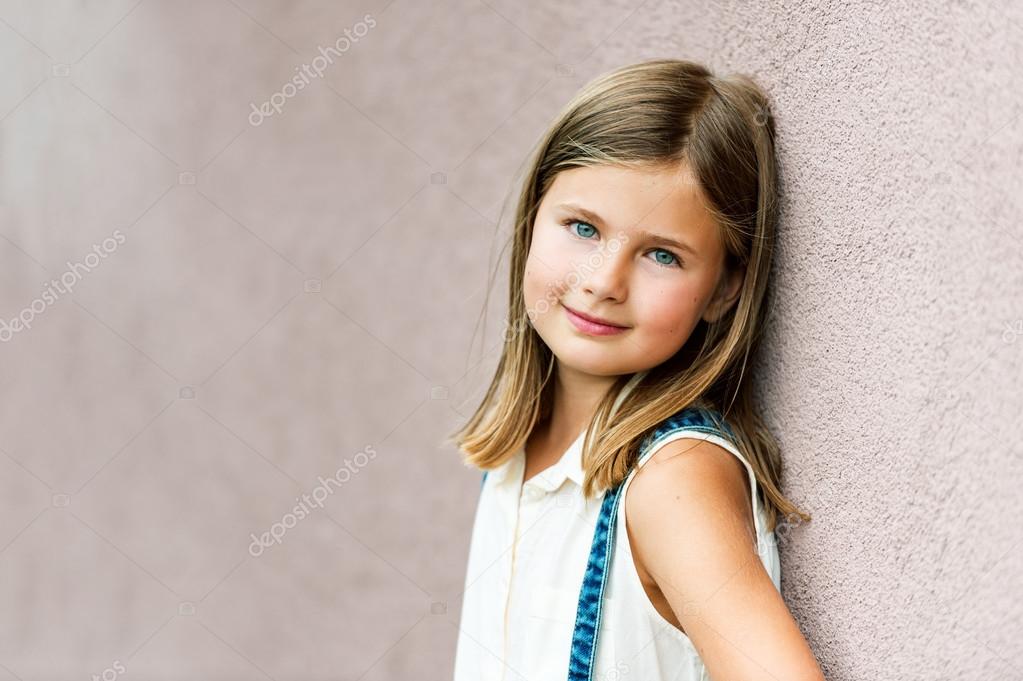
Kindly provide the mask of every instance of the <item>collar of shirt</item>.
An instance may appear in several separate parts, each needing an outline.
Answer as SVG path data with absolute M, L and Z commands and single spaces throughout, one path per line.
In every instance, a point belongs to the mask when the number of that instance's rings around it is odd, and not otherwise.
M 583 442 L 587 430 L 583 430 L 555 464 L 538 473 L 525 483 L 549 492 L 557 490 L 566 480 L 570 480 L 581 487 L 583 482 L 584 476 L 581 459 Z M 501 484 L 509 479 L 516 479 L 521 480 L 525 463 L 525 448 L 521 447 L 500 466 L 492 470 L 489 475 L 493 476 L 495 484 Z
M 548 492 L 557 490 L 567 478 L 581 487 L 584 479 L 584 471 L 582 465 L 582 449 L 588 424 L 555 464 L 537 474 L 526 483 L 540 488 Z M 517 480 L 521 480 L 525 462 L 524 446 L 518 449 L 509 459 L 488 474 L 494 478 L 495 484 L 501 484 L 511 477 L 517 476 Z M 619 395 L 611 409 L 611 414 L 615 413 L 626 397 L 648 372 L 642 371 L 632 376 Z

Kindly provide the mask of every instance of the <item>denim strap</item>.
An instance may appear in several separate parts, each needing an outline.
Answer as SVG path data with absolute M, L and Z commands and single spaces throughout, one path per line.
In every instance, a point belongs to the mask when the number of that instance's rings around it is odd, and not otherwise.
M 580 592 L 569 660 L 568 681 L 592 681 L 596 654 L 596 646 L 602 612 L 602 603 L 608 576 L 607 568 L 614 546 L 618 507 L 624 482 L 605 492 L 597 522 Z M 675 414 L 662 422 L 641 442 L 639 460 L 671 434 L 684 430 L 725 436 L 729 439 L 734 439 L 734 432 L 716 413 L 702 408 L 690 407 Z
M 602 611 L 602 603 L 608 575 L 607 564 L 613 546 L 618 504 L 622 485 L 620 484 L 612 490 L 607 491 L 604 496 L 597 523 L 580 593 L 569 661 L 568 681 L 588 681 L 592 679 L 596 650 L 596 643 Z

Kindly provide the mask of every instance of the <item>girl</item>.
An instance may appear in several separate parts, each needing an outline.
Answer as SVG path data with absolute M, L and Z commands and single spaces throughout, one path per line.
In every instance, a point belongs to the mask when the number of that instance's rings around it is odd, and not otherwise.
M 497 371 L 480 407 L 454 438 L 469 464 L 485 470 L 471 542 L 455 661 L 455 681 L 543 680 L 671 681 L 776 679 L 810 681 L 824 676 L 781 596 L 776 528 L 811 519 L 781 494 L 779 448 L 755 410 L 751 361 L 762 331 L 776 217 L 774 125 L 764 93 L 745 75 L 719 79 L 697 63 L 659 59 L 623 68 L 590 82 L 565 108 L 536 149 L 519 200 L 513 235 L 508 330 Z

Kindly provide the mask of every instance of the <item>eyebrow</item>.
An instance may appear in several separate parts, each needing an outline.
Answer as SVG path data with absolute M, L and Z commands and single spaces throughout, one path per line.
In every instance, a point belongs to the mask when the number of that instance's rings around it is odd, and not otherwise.
M 670 246 L 689 253 L 694 256 L 699 255 L 694 248 L 687 244 L 661 235 L 646 231 L 641 231 L 638 235 L 640 238 L 660 244 Z M 556 209 L 568 210 L 577 213 L 587 220 L 593 222 L 598 225 L 606 226 L 606 222 L 597 214 L 577 204 L 569 202 L 565 202 L 555 206 Z

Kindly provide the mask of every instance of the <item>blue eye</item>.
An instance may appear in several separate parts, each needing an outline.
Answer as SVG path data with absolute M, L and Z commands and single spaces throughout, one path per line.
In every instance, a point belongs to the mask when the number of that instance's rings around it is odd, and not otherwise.
M 579 238 L 588 240 L 595 235 L 598 234 L 597 230 L 593 225 L 581 220 L 570 218 L 561 223 L 567 227 L 573 235 Z M 655 254 L 655 262 L 664 267 L 682 267 L 682 263 L 680 259 L 670 251 L 663 249 L 653 249 L 651 252 Z M 582 226 L 579 230 L 575 229 L 576 224 Z
M 677 257 L 672 253 L 663 249 L 655 249 L 654 254 L 664 254 L 668 259 L 666 262 L 655 257 L 655 259 L 659 264 L 670 267 L 676 265 L 681 266 L 681 263 Z
M 588 239 L 596 233 L 596 228 L 588 223 L 578 220 L 570 219 L 564 224 L 568 225 L 573 234 L 582 238 Z M 584 226 L 582 235 L 573 229 L 573 225 L 582 225 Z

